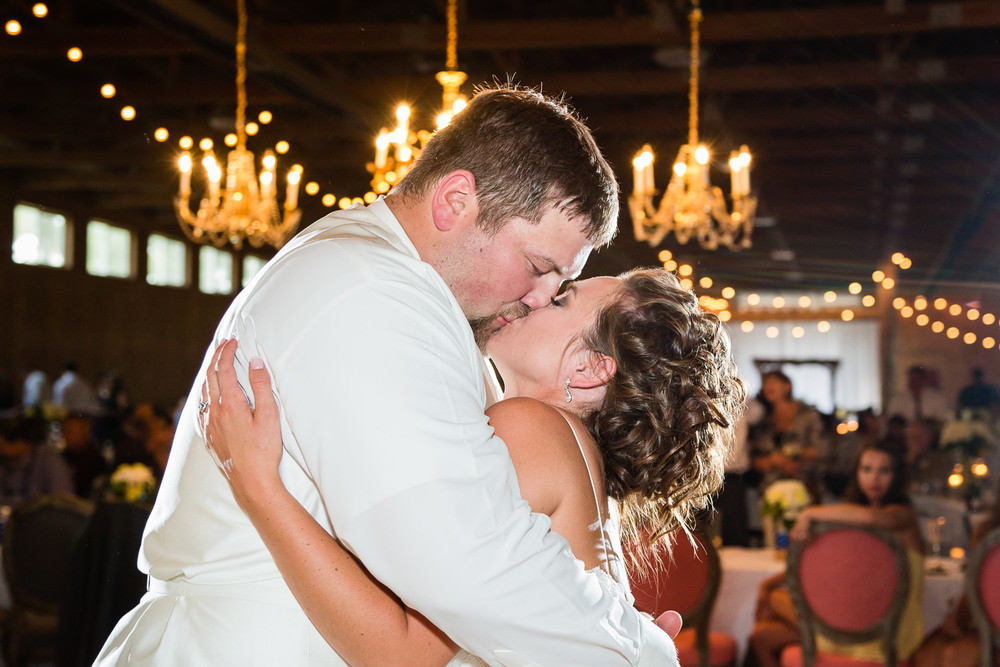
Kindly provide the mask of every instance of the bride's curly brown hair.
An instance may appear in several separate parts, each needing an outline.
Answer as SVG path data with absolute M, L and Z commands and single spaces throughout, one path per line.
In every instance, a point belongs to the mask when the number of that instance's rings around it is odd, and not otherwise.
M 730 340 L 719 318 L 701 307 L 693 291 L 682 288 L 673 274 L 661 269 L 638 269 L 620 276 L 622 283 L 613 300 L 601 309 L 593 326 L 583 334 L 583 346 L 614 359 L 618 369 L 607 385 L 604 400 L 583 418 L 602 451 L 607 492 L 622 507 L 623 537 L 634 543 L 641 531 L 655 541 L 678 528 L 688 532 L 693 526 L 695 513 L 711 504 L 711 495 L 722 486 L 724 460 L 732 445 L 733 427 L 744 406 L 746 391 L 732 356 Z

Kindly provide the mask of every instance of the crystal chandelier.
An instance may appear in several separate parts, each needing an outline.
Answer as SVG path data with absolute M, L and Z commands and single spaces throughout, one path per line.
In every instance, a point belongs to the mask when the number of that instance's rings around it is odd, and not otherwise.
M 410 107 L 404 104 L 396 108 L 397 127 L 391 132 L 383 128 L 376 138 L 375 160 L 366 166 L 373 175 L 371 182 L 372 192 L 376 194 L 384 194 L 400 179 L 405 175 L 418 156 L 423 145 L 432 133 L 425 130 L 414 133 L 409 129 Z M 446 70 L 436 73 L 436 79 L 443 88 L 443 110 L 436 116 L 436 128 L 440 129 L 448 124 L 453 116 L 465 106 L 467 101 L 460 91 L 462 85 L 467 79 L 467 74 L 457 69 L 457 0 L 449 0 L 447 7 L 447 29 Z
M 729 214 L 722 189 L 710 183 L 710 154 L 707 146 L 698 142 L 698 120 L 699 24 L 703 19 L 698 0 L 694 0 L 689 17 L 691 36 L 688 143 L 681 147 L 673 167 L 673 174 L 658 208 L 654 206 L 653 153 L 649 144 L 645 145 L 634 159 L 634 187 L 629 206 L 633 221 L 635 238 L 656 247 L 672 230 L 679 244 L 686 244 L 693 236 L 706 249 L 713 250 L 722 245 L 735 251 L 749 246 L 758 200 L 750 194 L 749 176 L 751 156 L 746 145 L 731 153 L 729 162 L 733 211 Z
M 237 73 L 236 77 L 237 97 L 235 146 L 228 155 L 225 174 L 208 143 L 204 145 L 202 161 L 206 177 L 206 189 L 195 213 L 190 208 L 192 157 L 187 150 L 179 158 L 180 178 L 179 194 L 175 199 L 175 208 L 180 225 L 186 236 L 195 243 L 210 243 L 221 248 L 230 244 L 240 249 L 245 238 L 254 248 L 267 244 L 279 249 L 297 228 L 302 213 L 297 206 L 298 189 L 303 169 L 295 164 L 288 173 L 285 203 L 279 212 L 275 180 L 276 157 L 271 149 L 264 153 L 259 180 L 255 173 L 254 156 L 246 147 L 245 115 L 247 103 L 245 87 L 246 71 L 246 34 L 247 18 L 245 0 L 238 0 L 238 28 L 236 48 Z M 219 189 L 224 176 L 225 182 L 224 191 Z

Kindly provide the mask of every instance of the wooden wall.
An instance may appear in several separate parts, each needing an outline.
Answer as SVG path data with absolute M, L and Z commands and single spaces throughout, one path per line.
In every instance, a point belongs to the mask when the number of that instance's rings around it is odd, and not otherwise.
M 14 195 L 0 184 L 0 330 L 0 371 L 16 378 L 21 365 L 31 359 L 40 365 L 54 381 L 66 360 L 77 361 L 81 374 L 93 381 L 106 369 L 116 369 L 122 377 L 131 401 L 153 401 L 171 411 L 181 397 L 186 396 L 217 323 L 233 297 L 201 294 L 196 287 L 177 288 L 150 286 L 144 281 L 146 235 L 138 233 L 139 278 L 125 280 L 90 276 L 84 270 L 84 224 L 88 218 L 88 211 L 59 209 L 76 219 L 78 232 L 74 240 L 76 265 L 67 270 L 14 264 L 11 259 Z
M 128 280 L 88 276 L 82 264 L 85 249 L 82 229 L 91 212 L 68 205 L 59 209 L 77 220 L 79 232 L 74 240 L 76 265 L 67 270 L 13 264 L 10 257 L 13 207 L 17 200 L 12 183 L 0 181 L 0 371 L 14 376 L 25 361 L 35 360 L 55 379 L 65 360 L 77 360 L 82 374 L 94 380 L 104 369 L 117 369 L 123 378 L 132 401 L 152 401 L 170 409 L 188 392 L 215 327 L 234 295 L 204 295 L 195 287 L 177 288 L 149 286 L 142 277 Z M 967 345 L 900 318 L 892 308 L 882 309 L 884 337 L 884 357 L 881 371 L 885 399 L 902 389 L 906 367 L 920 363 L 938 371 L 944 396 L 952 398 L 969 382 L 971 369 L 978 365 L 986 371 L 987 380 L 1000 386 L 1000 349 L 985 350 L 980 344 Z M 145 276 L 145 252 L 138 252 L 138 276 Z M 138 230 L 137 248 L 145 249 L 145 232 Z M 1000 340 L 1000 325 L 994 324 L 992 334 Z M 197 266 L 192 270 L 192 286 L 197 283 Z

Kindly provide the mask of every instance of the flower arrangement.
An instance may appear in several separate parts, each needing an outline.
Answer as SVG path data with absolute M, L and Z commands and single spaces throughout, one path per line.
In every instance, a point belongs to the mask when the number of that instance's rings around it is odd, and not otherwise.
M 990 416 L 987 411 L 968 409 L 962 411 L 958 419 L 947 422 L 941 430 L 940 443 L 942 448 L 956 453 L 958 460 L 948 477 L 948 486 L 962 496 L 971 509 L 977 509 L 984 490 L 987 475 L 989 471 L 983 456 L 994 447 L 996 431 L 990 422 Z
M 946 449 L 955 451 L 965 458 L 975 458 L 981 456 L 993 447 L 995 434 L 986 412 L 966 409 L 962 411 L 960 417 L 945 424 L 941 432 L 940 443 Z
M 109 494 L 113 499 L 127 502 L 140 503 L 147 503 L 152 501 L 155 496 L 157 485 L 157 480 L 148 466 L 140 463 L 133 464 L 121 464 L 112 474 L 109 481 Z
M 791 528 L 801 511 L 810 504 L 810 496 L 805 486 L 801 481 L 793 479 L 780 479 L 768 486 L 764 493 L 764 502 L 762 510 L 762 516 L 771 518 L 778 527 Z

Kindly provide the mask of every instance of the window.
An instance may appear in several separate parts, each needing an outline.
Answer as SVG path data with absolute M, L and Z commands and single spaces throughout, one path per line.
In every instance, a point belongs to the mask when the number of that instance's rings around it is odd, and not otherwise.
M 187 268 L 187 246 L 181 241 L 157 234 L 151 234 L 147 241 L 147 283 L 153 285 L 183 287 L 188 283 Z
M 252 255 L 247 255 L 243 258 L 242 271 L 242 287 L 246 287 L 247 285 L 257 272 L 266 264 L 266 260 L 260 257 Z
M 228 294 L 232 292 L 233 286 L 233 254 L 209 246 L 202 246 L 199 251 L 199 289 L 205 294 Z
M 92 220 L 87 224 L 86 253 L 86 272 L 92 275 L 128 278 L 133 275 L 132 233 L 126 229 L 113 226 L 101 221 Z
M 62 215 L 46 211 L 28 204 L 17 204 L 14 208 L 13 223 L 12 260 L 19 264 L 40 265 L 61 268 L 68 266 L 67 256 L 68 242 L 67 219 Z

